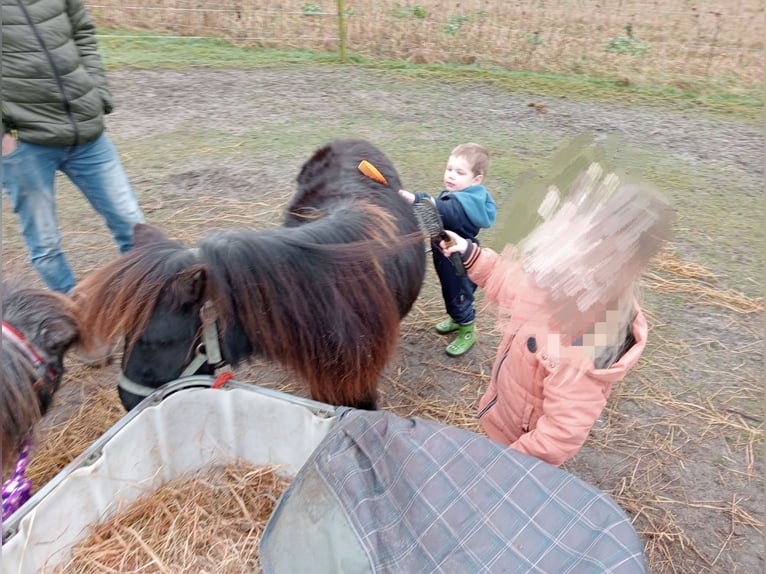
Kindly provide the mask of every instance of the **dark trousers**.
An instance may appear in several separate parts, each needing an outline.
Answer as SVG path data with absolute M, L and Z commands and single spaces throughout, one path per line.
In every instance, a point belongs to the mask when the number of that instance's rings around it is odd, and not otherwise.
M 475 298 L 474 294 L 477 286 L 466 276 L 457 276 L 449 259 L 444 256 L 438 248 L 433 248 L 432 253 L 433 263 L 441 284 L 442 295 L 448 315 L 456 322 L 462 325 L 467 325 L 473 323 L 475 318 L 474 302 Z

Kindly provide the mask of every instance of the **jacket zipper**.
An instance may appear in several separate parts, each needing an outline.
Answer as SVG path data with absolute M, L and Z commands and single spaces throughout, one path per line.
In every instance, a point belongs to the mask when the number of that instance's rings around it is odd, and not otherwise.
M 488 410 L 494 406 L 497 401 L 497 395 L 495 395 L 489 403 L 478 413 L 477 418 L 481 418 Z
M 74 118 L 71 108 L 71 104 L 66 97 L 64 86 L 57 68 L 53 59 L 43 39 L 31 18 L 23 0 L 17 0 L 17 3 L 24 14 L 46 56 L 53 71 L 55 79 L 58 85 L 65 111 L 74 129 L 74 140 L 73 145 L 78 145 L 79 137 L 79 131 L 77 123 Z
M 498 396 L 496 394 L 485 407 L 478 413 L 477 418 L 481 418 L 484 414 L 496 404 Z M 494 373 L 496 377 L 508 355 L 508 351 L 506 351 L 498 363 L 497 368 Z

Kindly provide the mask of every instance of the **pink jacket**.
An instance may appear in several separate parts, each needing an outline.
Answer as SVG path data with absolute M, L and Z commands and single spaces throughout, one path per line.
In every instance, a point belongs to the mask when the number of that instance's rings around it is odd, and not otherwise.
M 591 360 L 578 351 L 581 347 L 566 347 L 566 359 L 546 351 L 535 339 L 534 327 L 526 322 L 513 332 L 506 332 L 499 346 L 488 388 L 480 402 L 479 413 L 481 424 L 489 437 L 554 465 L 559 465 L 576 454 L 584 443 L 591 428 L 602 412 L 615 382 L 621 381 L 638 360 L 645 349 L 648 331 L 645 316 L 635 301 L 636 315 L 633 325 L 633 334 L 636 342 L 616 363 L 605 369 L 597 369 Z M 485 287 L 501 257 L 493 250 L 474 246 L 466 265 L 470 278 L 483 289 L 488 300 L 497 303 L 510 303 L 501 298 L 525 297 L 536 298 L 532 285 L 525 283 L 512 290 L 495 286 L 493 292 Z

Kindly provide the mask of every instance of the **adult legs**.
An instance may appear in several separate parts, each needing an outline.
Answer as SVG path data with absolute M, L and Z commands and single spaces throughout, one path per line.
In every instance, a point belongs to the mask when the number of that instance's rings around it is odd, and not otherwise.
M 25 242 L 32 265 L 50 289 L 67 294 L 75 285 L 74 275 L 61 248 L 61 238 L 57 221 L 54 183 L 57 166 L 67 149 L 18 142 L 15 150 L 2 158 L 2 182 L 13 208 L 18 217 L 22 236 Z
M 70 153 L 65 159 L 60 168 L 82 192 L 92 206 L 104 219 L 121 253 L 129 251 L 133 245 L 133 225 L 146 221 L 131 187 L 116 150 L 105 132 L 98 139 L 70 149 Z

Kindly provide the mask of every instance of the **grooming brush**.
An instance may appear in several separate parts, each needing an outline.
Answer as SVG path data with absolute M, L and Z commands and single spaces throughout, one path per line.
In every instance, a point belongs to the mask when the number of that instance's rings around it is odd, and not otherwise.
M 426 198 L 415 202 L 412 206 L 415 215 L 421 230 L 429 236 L 431 240 L 437 242 L 444 241 L 448 247 L 454 245 L 454 241 L 452 241 L 445 231 L 442 221 L 435 204 L 432 199 Z M 449 258 L 457 275 L 461 277 L 465 275 L 465 270 L 460 253 L 452 253 Z
M 359 171 L 367 177 L 384 185 L 388 185 L 387 180 L 377 168 L 367 160 L 362 160 L 358 166 Z

